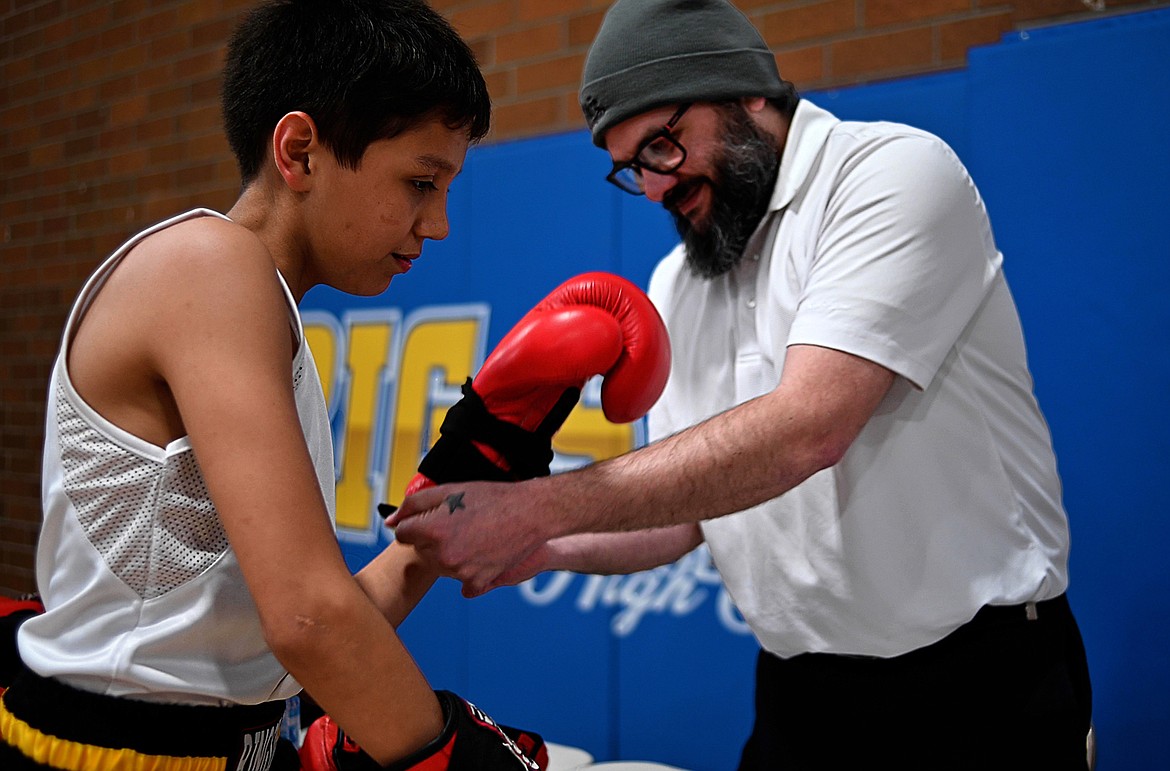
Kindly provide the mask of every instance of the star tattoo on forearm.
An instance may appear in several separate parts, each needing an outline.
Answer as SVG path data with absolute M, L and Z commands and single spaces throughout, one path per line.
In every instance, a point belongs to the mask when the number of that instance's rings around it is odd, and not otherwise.
M 459 492 L 447 496 L 445 500 L 449 509 L 449 514 L 454 514 L 459 509 L 466 509 L 463 499 L 465 494 L 464 492 Z

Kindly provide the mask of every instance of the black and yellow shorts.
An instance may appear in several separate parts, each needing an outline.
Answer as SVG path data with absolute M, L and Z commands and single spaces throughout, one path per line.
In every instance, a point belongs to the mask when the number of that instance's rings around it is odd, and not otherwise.
M 160 704 L 88 693 L 23 669 L 0 700 L 0 768 L 10 771 L 25 769 L 57 769 L 64 771 L 267 771 L 281 767 L 280 727 L 285 705 L 280 701 L 254 705 L 222 707 Z

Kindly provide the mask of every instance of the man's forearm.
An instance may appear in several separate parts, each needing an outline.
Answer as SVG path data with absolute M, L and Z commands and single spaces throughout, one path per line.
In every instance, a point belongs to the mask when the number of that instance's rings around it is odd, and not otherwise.
M 894 373 L 876 364 L 841 352 L 810 346 L 790 347 L 781 384 L 773 391 L 671 437 L 625 455 L 578 470 L 518 483 L 471 482 L 436 486 L 410 496 L 389 520 L 399 539 L 423 549 L 443 573 L 461 580 L 465 596 L 471 597 L 544 567 L 550 557 L 545 544 L 565 536 L 587 533 L 625 532 L 690 524 L 740 511 L 784 493 L 816 472 L 838 462 L 889 389 Z
M 644 448 L 586 468 L 549 478 L 546 491 L 566 502 L 589 501 L 587 506 L 576 508 L 576 515 L 561 521 L 568 533 L 627 531 L 694 523 L 738 511 L 776 497 L 835 460 L 833 456 L 801 450 L 801 443 L 777 424 L 769 394 Z
M 588 504 L 573 507 L 571 515 L 557 521 L 561 534 L 633 530 L 696 522 L 737 512 L 781 495 L 813 474 L 838 462 L 888 390 L 894 376 L 890 371 L 871 362 L 836 351 L 808 346 L 790 348 L 784 381 L 775 390 L 656 443 L 610 460 L 545 480 L 540 494 L 560 500 L 562 509 L 582 500 Z
M 548 544 L 551 554 L 546 570 L 567 570 L 580 573 L 603 574 L 627 574 L 649 569 L 675 561 L 702 543 L 702 535 L 698 525 L 684 524 L 666 528 L 617 533 L 585 533 L 564 537 Z

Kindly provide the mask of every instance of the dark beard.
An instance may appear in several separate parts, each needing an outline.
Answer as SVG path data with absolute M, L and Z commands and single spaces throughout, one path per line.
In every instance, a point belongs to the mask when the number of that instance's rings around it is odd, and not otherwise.
M 726 273 L 740 262 L 748 240 L 767 211 L 779 169 L 779 156 L 776 139 L 754 123 L 738 102 L 725 112 L 723 121 L 725 134 L 723 153 L 715 165 L 715 179 L 697 178 L 680 185 L 671 191 L 664 202 L 686 247 L 686 260 L 689 268 L 696 277 L 711 279 Z M 711 209 L 705 222 L 696 227 L 677 211 L 676 205 L 701 184 L 711 185 Z

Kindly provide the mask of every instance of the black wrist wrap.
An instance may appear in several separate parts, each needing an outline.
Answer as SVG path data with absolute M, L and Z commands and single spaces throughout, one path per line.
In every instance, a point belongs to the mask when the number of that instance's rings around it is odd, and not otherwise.
M 472 386 L 472 379 L 468 378 L 461 388 L 464 397 L 450 408 L 440 428 L 440 438 L 420 462 L 419 471 L 437 484 L 474 480 L 511 481 L 549 475 L 553 453 L 551 445 L 553 436 L 563 423 L 579 398 L 580 390 L 574 387 L 566 389 L 554 407 L 534 432 L 492 416 Z M 503 456 L 511 470 L 505 471 L 483 456 L 472 442 L 479 442 L 492 448 Z
M 332 756 L 338 771 L 540 771 L 548 767 L 548 751 L 541 734 L 498 724 L 484 712 L 452 692 L 439 690 L 435 694 L 442 708 L 444 724 L 440 734 L 424 746 L 402 759 L 385 766 L 380 765 L 350 740 L 346 739 L 340 727 L 335 728 L 339 733 L 333 748 Z

